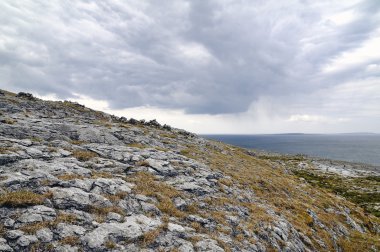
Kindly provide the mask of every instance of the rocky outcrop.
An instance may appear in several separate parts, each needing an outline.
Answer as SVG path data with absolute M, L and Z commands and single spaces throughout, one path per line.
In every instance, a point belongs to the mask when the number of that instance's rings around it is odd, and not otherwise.
M 326 213 L 323 206 L 310 209 L 302 209 L 298 206 L 304 203 L 293 192 L 298 191 L 311 202 L 315 197 L 327 197 L 325 192 L 315 192 L 307 185 L 285 174 L 287 186 L 279 185 L 275 187 L 281 168 L 272 168 L 231 147 L 209 141 L 184 131 L 161 125 L 154 120 L 146 122 L 112 116 L 92 110 L 71 102 L 46 102 L 24 93 L 16 95 L 4 91 L 0 97 L 0 112 L 4 121 L 0 127 L 0 233 L 0 251 L 142 251 L 247 251 L 310 251 L 335 249 L 339 251 L 350 242 L 350 234 L 356 231 L 363 235 L 364 239 L 374 239 L 379 236 L 372 230 L 377 220 L 362 219 L 360 210 L 347 211 L 346 203 L 341 199 Z M 244 174 L 242 169 L 251 165 L 259 170 Z M 256 176 L 257 180 L 245 181 L 250 176 Z M 246 158 L 250 162 L 235 161 Z M 332 220 L 329 224 L 326 215 Z M 293 219 L 288 213 L 293 212 Z M 370 245 L 375 249 L 376 243 Z

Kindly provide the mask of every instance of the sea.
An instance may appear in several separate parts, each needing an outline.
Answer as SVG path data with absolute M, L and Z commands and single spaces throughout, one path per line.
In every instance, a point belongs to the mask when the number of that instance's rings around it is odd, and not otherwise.
M 285 154 L 303 154 L 312 157 L 322 158 L 368 164 L 380 166 L 380 134 L 261 134 L 259 135 L 202 135 L 206 138 L 223 142 L 245 148 L 254 149 Z

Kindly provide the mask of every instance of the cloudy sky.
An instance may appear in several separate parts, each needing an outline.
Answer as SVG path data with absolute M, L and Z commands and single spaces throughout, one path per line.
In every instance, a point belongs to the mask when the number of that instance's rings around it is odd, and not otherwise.
M 305 0 L 267 1 L 241 0 L 190 0 L 167 0 L 163 1 L 121 0 L 83 1 L 1 0 L 0 5 L 0 88 L 12 91 L 27 91 L 44 98 L 74 100 L 93 108 L 102 110 L 121 116 L 150 119 L 199 133 L 245 133 L 317 132 L 322 133 L 351 132 L 380 132 L 380 0 L 374 0 Z

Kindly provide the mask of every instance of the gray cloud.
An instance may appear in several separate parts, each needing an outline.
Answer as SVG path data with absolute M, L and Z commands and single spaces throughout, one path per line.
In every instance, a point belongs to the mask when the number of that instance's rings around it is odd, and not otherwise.
M 215 114 L 245 112 L 253 102 L 268 95 L 281 104 L 289 104 L 306 94 L 333 87 L 349 79 L 362 79 L 376 75 L 362 70 L 369 64 L 380 63 L 377 59 L 357 65 L 353 68 L 327 74 L 320 70 L 334 58 L 359 47 L 379 29 L 379 1 L 375 0 L 350 4 L 328 1 L 269 1 L 177 1 L 93 1 L 9 1 L 0 2 L 0 79 L 2 87 L 17 90 L 25 90 L 42 94 L 54 93 L 61 98 L 71 97 L 75 94 L 83 94 L 93 98 L 107 100 L 114 109 L 148 105 L 164 108 L 183 109 L 188 113 Z M 324 16 L 351 10 L 354 16 L 348 23 L 338 26 Z

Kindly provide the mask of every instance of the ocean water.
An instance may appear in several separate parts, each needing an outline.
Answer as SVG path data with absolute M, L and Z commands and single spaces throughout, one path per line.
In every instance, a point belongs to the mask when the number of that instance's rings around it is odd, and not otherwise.
M 263 135 L 203 135 L 203 137 L 224 142 L 230 144 L 242 147 L 286 154 L 304 154 L 309 156 L 316 157 L 354 162 L 365 163 L 375 165 L 380 165 L 380 134 L 295 134 L 267 134 Z

